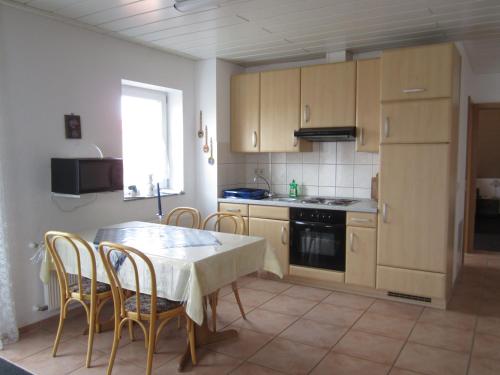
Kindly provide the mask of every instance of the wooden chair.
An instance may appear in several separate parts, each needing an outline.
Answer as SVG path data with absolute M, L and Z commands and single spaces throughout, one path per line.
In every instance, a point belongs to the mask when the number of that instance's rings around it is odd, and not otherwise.
M 221 231 L 223 232 L 243 235 L 246 231 L 244 218 L 239 213 L 221 212 L 217 212 L 208 216 L 203 222 L 202 229 L 207 230 Z M 218 290 L 209 297 L 209 301 L 212 312 L 212 328 L 215 333 L 216 329 L 216 311 L 217 307 L 219 290 Z M 247 319 L 240 299 L 236 280 L 231 285 L 231 286 L 241 314 L 244 319 Z
M 190 228 L 196 229 L 200 228 L 201 221 L 201 217 L 200 213 L 197 209 L 189 207 L 177 207 L 169 212 L 165 218 L 162 222 L 162 224 L 179 226 L 181 218 L 188 216 L 191 220 L 191 224 Z
M 85 240 L 74 234 L 54 231 L 50 231 L 45 234 L 45 244 L 54 262 L 59 284 L 60 292 L 60 314 L 58 327 L 52 353 L 54 357 L 56 356 L 61 337 L 64 324 L 67 314 L 67 309 L 70 302 L 75 301 L 79 302 L 85 310 L 88 324 L 88 345 L 86 361 L 86 368 L 90 367 L 94 337 L 94 333 L 99 331 L 99 318 L 102 308 L 106 302 L 112 298 L 111 287 L 107 284 L 96 281 L 96 261 L 93 248 Z M 69 280 L 70 274 L 67 273 L 64 263 L 61 257 L 62 251 L 73 253 L 76 258 L 77 274 L 77 283 L 70 285 Z M 82 266 L 81 261 L 83 252 L 86 253 L 91 264 L 91 279 L 82 276 Z
M 143 331 L 147 352 L 147 361 L 146 374 L 150 375 L 152 370 L 153 355 L 162 330 L 171 319 L 180 316 L 185 316 L 192 362 L 196 364 L 194 325 L 193 321 L 186 316 L 184 307 L 181 303 L 157 297 L 156 275 L 153 265 L 148 257 L 140 251 L 130 247 L 108 242 L 102 242 L 99 246 L 99 252 L 110 282 L 114 305 L 115 326 L 113 344 L 108 366 L 107 374 L 111 375 L 123 325 L 128 322 L 130 332 L 132 332 L 132 324 L 137 323 Z M 125 257 L 122 268 L 127 260 L 131 263 L 135 285 L 135 295 L 127 298 L 119 278 L 118 274 L 113 265 L 110 257 L 114 251 Z M 140 268 L 144 271 L 148 270 L 151 278 L 151 294 L 141 294 L 137 261 L 141 261 L 146 266 Z M 149 329 L 146 329 L 145 322 L 149 322 Z M 155 327 L 158 320 L 159 326 Z

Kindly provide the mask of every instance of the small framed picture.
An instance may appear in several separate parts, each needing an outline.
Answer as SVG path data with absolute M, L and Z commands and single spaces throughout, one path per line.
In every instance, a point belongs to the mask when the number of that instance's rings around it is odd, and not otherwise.
M 79 115 L 69 114 L 71 115 L 66 115 L 64 116 L 65 120 L 65 134 L 67 139 L 80 139 L 82 138 L 81 129 L 81 124 L 80 117 Z

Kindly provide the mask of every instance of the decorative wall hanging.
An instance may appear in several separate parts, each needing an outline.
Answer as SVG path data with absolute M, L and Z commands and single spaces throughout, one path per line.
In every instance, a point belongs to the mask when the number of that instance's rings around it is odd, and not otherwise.
M 208 137 L 208 129 L 206 125 L 205 127 L 205 143 L 203 147 L 203 151 L 204 153 L 208 153 L 209 152 Z
M 65 121 L 65 135 L 66 139 L 81 139 L 82 137 L 80 116 L 79 115 L 75 115 L 72 113 L 68 115 L 64 115 Z
M 210 157 L 208 158 L 208 162 L 210 165 L 214 165 L 215 164 L 215 160 L 213 156 L 213 145 L 212 138 L 210 138 Z
M 198 137 L 199 138 L 203 138 L 204 134 L 203 129 L 203 117 L 202 112 L 200 109 L 199 124 L 199 129 L 197 133 Z

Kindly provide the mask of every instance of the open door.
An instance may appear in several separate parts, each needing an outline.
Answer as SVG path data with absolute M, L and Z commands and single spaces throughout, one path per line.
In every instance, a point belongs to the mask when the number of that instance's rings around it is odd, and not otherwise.
M 468 114 L 467 137 L 466 177 L 465 198 L 464 233 L 464 249 L 463 256 L 466 251 L 468 253 L 473 251 L 475 217 L 476 205 L 476 164 L 477 130 L 477 126 L 474 126 L 477 115 L 475 112 L 475 107 L 469 95 L 468 100 Z

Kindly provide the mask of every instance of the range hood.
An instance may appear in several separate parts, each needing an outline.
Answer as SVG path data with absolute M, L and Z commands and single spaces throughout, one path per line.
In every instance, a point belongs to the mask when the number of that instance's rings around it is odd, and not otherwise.
M 307 140 L 311 141 L 322 142 L 355 141 L 356 137 L 356 127 L 332 127 L 330 128 L 303 128 L 298 130 L 294 132 L 294 136 L 298 138 Z

